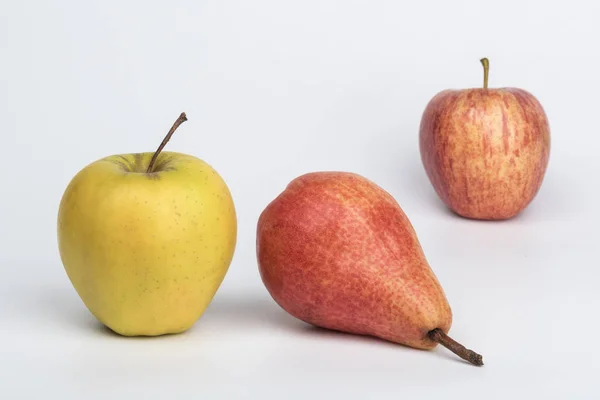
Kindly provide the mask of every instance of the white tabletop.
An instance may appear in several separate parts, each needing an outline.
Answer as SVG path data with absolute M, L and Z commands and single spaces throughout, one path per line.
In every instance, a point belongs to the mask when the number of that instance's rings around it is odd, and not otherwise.
M 195 1 L 168 2 L 67 2 L 52 6 L 49 2 L 11 2 L 0 12 L 0 129 L 3 172 L 0 184 L 0 399 L 162 399 L 166 398 L 373 399 L 429 398 L 434 399 L 600 399 L 598 334 L 600 264 L 598 260 L 600 211 L 599 104 L 598 2 L 508 1 L 498 3 L 423 1 Z M 227 181 L 237 205 L 239 232 L 235 257 L 225 280 L 205 315 L 186 334 L 150 339 L 126 339 L 110 333 L 91 316 L 69 282 L 60 261 L 56 241 L 56 217 L 60 198 L 71 177 L 87 163 L 110 154 L 154 150 L 171 121 L 183 110 L 190 118 L 168 145 L 168 149 L 194 154 L 212 164 Z M 381 341 L 314 329 L 288 315 L 270 298 L 258 275 L 255 251 L 256 220 L 264 207 L 297 175 L 316 170 L 345 170 L 362 174 L 392 193 L 412 221 L 428 260 L 445 290 L 455 316 L 450 336 L 484 355 L 485 367 L 470 366 L 442 348 L 424 352 Z M 517 86 L 533 92 L 546 109 L 553 133 L 549 169 L 537 198 L 517 219 L 495 223 L 464 220 L 449 213 L 437 198 L 419 161 L 417 134 L 422 111 L 431 97 L 442 89 L 480 86 L 482 77 L 480 57 L 490 57 L 490 86 Z

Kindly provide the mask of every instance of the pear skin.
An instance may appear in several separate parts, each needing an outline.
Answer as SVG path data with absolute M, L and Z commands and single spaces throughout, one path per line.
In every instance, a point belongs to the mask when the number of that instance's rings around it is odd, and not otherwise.
M 257 258 L 262 281 L 277 304 L 294 317 L 314 326 L 354 334 L 371 336 L 418 349 L 431 349 L 446 339 L 452 323 L 452 311 L 440 283 L 428 263 L 410 221 L 392 196 L 374 183 L 359 175 L 346 172 L 312 172 L 296 178 L 265 209 L 259 217 L 257 229 Z

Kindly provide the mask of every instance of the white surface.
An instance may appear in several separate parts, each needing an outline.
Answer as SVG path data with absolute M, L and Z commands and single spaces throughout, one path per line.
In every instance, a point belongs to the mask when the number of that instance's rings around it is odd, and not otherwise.
M 122 2 L 122 1 L 3 2 L 0 8 L 0 125 L 3 167 L 0 203 L 0 398 L 116 399 L 121 398 L 343 398 L 400 399 L 412 395 L 434 399 L 598 398 L 599 265 L 598 261 L 599 185 L 598 140 L 599 72 L 600 3 L 596 1 L 384 1 L 374 0 Z M 155 339 L 123 339 L 107 333 L 88 313 L 70 285 L 59 260 L 56 242 L 56 213 L 62 192 L 73 175 L 87 163 L 110 154 L 153 150 L 181 110 L 189 117 L 167 148 L 197 155 L 212 164 L 226 178 L 236 201 L 239 218 L 238 246 L 230 271 L 207 314 L 186 334 Z M 394 195 L 413 222 L 429 260 L 446 291 L 455 315 L 451 336 L 484 355 L 484 368 L 468 366 L 443 349 L 427 353 L 377 341 L 314 330 L 288 316 L 271 300 L 259 280 L 254 249 L 256 219 L 264 207 L 298 174 L 326 169 L 355 171 L 372 179 Z M 491 59 L 490 86 L 518 86 L 533 92 L 544 105 L 552 126 L 552 153 L 542 191 L 523 215 L 507 223 L 484 223 L 459 219 L 443 209 L 427 180 L 418 156 L 417 132 L 422 110 L 430 98 L 441 89 L 481 86 L 480 56 Z

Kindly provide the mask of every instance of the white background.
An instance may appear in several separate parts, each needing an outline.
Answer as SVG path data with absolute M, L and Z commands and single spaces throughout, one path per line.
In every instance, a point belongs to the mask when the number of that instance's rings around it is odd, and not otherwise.
M 599 134 L 600 3 L 596 1 L 385 1 L 379 0 L 129 1 L 10 1 L 0 4 L 0 124 L 2 168 L 0 207 L 0 398 L 8 399 L 53 397 L 63 399 L 170 398 L 391 399 L 408 398 L 543 398 L 598 399 L 599 264 L 598 259 Z M 179 112 L 186 110 L 188 117 L 167 148 L 193 154 L 212 164 L 225 178 L 233 194 L 239 218 L 238 246 L 229 273 L 205 316 L 186 334 L 155 339 L 124 339 L 108 333 L 91 316 L 73 290 L 60 263 L 56 241 L 56 216 L 60 198 L 71 177 L 89 162 L 111 154 L 154 150 Z M 314 170 L 347 170 L 365 175 L 393 194 L 414 224 L 429 261 L 445 289 L 455 315 L 451 336 L 483 354 L 486 365 L 480 369 L 461 362 L 442 347 L 427 353 L 379 341 L 311 329 L 283 312 L 269 297 L 260 280 L 255 259 L 255 231 L 258 214 L 295 176 Z M 488 223 L 463 220 L 447 212 L 435 195 L 419 162 L 417 135 L 421 114 L 430 97 L 442 89 L 481 86 L 480 57 L 491 59 L 490 86 L 518 86 L 534 93 L 546 109 L 552 128 L 551 162 L 542 189 L 526 212 L 509 222 Z

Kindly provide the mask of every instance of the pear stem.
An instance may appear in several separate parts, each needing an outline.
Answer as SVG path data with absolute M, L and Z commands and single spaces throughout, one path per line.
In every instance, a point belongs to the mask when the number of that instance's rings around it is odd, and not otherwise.
M 441 330 L 438 328 L 431 330 L 428 334 L 429 338 L 434 341 L 442 345 L 463 359 L 469 362 L 474 365 L 478 366 L 482 366 L 483 364 L 482 356 L 479 354 L 465 347 L 448 336 Z
M 486 58 L 482 58 L 480 61 L 483 66 L 484 70 L 484 81 L 483 88 L 486 89 L 488 88 L 489 68 L 489 60 Z
M 186 112 L 182 112 L 172 126 L 154 154 L 147 168 L 146 173 L 151 173 L 158 156 L 171 138 L 176 129 L 184 122 L 187 121 L 187 117 L 185 113 Z

